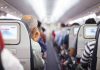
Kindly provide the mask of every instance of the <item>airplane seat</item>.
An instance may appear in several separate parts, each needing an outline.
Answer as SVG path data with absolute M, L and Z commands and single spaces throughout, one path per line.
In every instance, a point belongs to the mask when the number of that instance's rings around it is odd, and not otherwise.
M 80 26 L 76 25 L 75 25 L 71 27 L 69 34 L 69 50 L 71 48 L 75 48 L 75 44 L 78 31 Z
M 1 19 L 0 22 L 0 28 L 3 35 L 4 41 L 7 49 L 11 51 L 21 62 L 24 67 L 24 70 L 31 70 L 31 69 L 30 65 L 31 67 L 30 55 L 31 57 L 30 48 L 31 50 L 30 45 L 30 40 L 28 32 L 24 24 L 23 22 L 22 24 L 22 22 L 18 20 L 9 19 L 3 20 L 5 19 Z
M 78 33 L 80 27 L 79 23 L 73 23 L 71 26 L 71 28 L 69 34 L 69 50 L 74 50 L 71 52 L 73 53 L 69 55 L 74 56 L 76 55 L 76 45 L 77 39 L 76 41 Z
M 99 48 L 100 44 L 99 41 L 100 43 L 100 23 L 99 21 L 99 25 L 98 25 L 95 38 L 96 38 L 96 42 L 95 47 L 93 51 L 92 59 L 91 66 L 91 70 L 100 70 L 100 46 Z
M 95 35 L 97 27 L 96 24 L 85 24 L 81 26 L 78 33 L 77 38 L 77 57 L 79 57 L 79 59 L 82 55 L 85 48 L 86 43 L 90 41 L 95 40 Z
M 33 54 L 34 56 L 31 43 L 30 30 L 29 32 L 30 29 L 27 23 L 29 22 L 25 22 L 25 18 L 24 20 L 25 16 L 24 16 L 21 21 L 23 22 L 26 27 L 29 34 L 30 40 L 30 51 L 31 55 L 29 56 L 31 56 L 30 60 L 31 64 L 31 70 L 34 70 L 34 57 Z M 26 17 L 27 17 L 27 16 L 26 15 Z

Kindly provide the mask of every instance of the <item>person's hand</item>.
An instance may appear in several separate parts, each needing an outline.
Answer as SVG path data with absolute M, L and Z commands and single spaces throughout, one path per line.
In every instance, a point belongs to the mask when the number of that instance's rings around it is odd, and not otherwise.
M 67 65 L 67 61 L 66 61 L 62 63 L 64 64 L 62 65 Z
M 47 54 L 48 53 L 44 52 L 43 57 L 43 59 L 46 59 L 47 58 Z
M 61 55 L 64 55 L 64 50 L 62 50 L 61 53 Z

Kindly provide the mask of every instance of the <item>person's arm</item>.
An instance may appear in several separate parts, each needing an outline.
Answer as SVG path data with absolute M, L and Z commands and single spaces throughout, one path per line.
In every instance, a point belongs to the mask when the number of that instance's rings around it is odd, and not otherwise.
M 93 52 L 93 50 L 95 46 L 96 41 L 90 41 L 92 42 L 88 42 L 85 47 L 85 50 L 80 61 L 82 63 L 83 63 L 87 64 L 91 55 Z
M 2 63 L 5 70 L 24 70 L 23 66 L 22 65 L 18 59 L 13 55 L 12 54 L 9 50 L 5 49 L 4 48 L 1 55 L 2 61 Z
M 42 39 L 39 39 L 38 43 L 39 43 L 44 53 L 45 52 L 47 51 L 47 47 L 45 43 L 44 43 Z
M 85 47 L 85 50 L 82 55 L 80 62 L 83 64 L 87 64 L 89 60 L 90 56 L 90 52 L 91 53 L 89 49 L 89 46 L 87 44 Z

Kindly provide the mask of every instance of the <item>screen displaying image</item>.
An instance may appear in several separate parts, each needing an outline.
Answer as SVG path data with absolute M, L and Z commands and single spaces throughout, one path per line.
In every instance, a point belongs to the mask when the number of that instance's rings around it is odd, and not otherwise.
M 15 25 L 2 25 L 1 24 L 0 29 L 3 35 L 4 40 L 17 40 L 17 26 Z
M 97 27 L 96 26 L 92 27 L 94 26 L 90 27 L 85 27 L 85 29 L 84 34 L 85 38 L 95 38 L 95 34 L 96 34 Z
M 74 35 L 76 35 L 78 33 L 79 27 L 75 27 L 74 30 Z

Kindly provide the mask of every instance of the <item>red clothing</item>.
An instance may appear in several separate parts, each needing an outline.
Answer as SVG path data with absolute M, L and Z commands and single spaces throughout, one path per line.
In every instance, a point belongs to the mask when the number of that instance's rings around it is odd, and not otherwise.
M 46 35 L 45 34 L 41 32 L 41 37 L 44 43 L 46 43 Z
M 4 47 L 4 43 L 1 32 L 0 33 L 0 52 Z
M 56 35 L 54 31 L 52 33 L 53 40 L 54 42 L 55 38 Z

